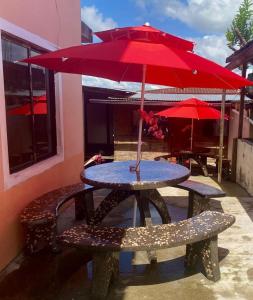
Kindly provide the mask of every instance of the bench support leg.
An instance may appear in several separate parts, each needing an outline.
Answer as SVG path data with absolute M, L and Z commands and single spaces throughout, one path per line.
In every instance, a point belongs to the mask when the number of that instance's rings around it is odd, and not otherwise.
M 191 244 L 187 245 L 186 251 L 185 266 L 187 268 L 195 268 L 197 262 L 199 258 L 203 266 L 207 279 L 214 281 L 218 281 L 220 278 L 220 273 L 218 255 L 217 236 L 216 236 L 209 239 Z
M 201 251 L 200 256 L 206 275 L 206 277 L 210 280 L 214 281 L 218 281 L 220 278 L 220 271 L 219 266 L 218 253 L 217 236 L 216 236 L 204 241 L 203 244 Z
M 87 192 L 86 190 L 84 193 L 80 194 L 75 197 L 75 214 L 76 220 L 81 220 L 86 219 L 87 224 L 90 224 L 90 221 L 93 216 L 94 212 L 94 208 L 93 193 L 92 191 Z
M 103 253 L 98 253 L 94 254 L 93 259 L 93 270 L 92 289 L 91 293 L 92 295 L 92 299 L 96 300 L 100 300 L 105 299 L 108 293 L 109 287 L 110 284 L 112 280 L 117 278 L 118 276 L 118 253 L 108 252 L 101 252 Z
M 56 250 L 56 240 L 55 242 L 56 234 L 56 219 L 51 219 L 53 220 L 48 220 L 41 224 L 29 224 L 25 226 L 26 232 L 25 250 L 26 254 L 31 255 L 41 250 L 46 247 L 50 248 L 54 251 L 55 248 Z
M 196 156 L 195 158 L 194 156 L 194 159 L 198 164 L 202 170 L 203 173 L 205 177 L 208 177 L 209 176 L 207 168 L 207 157 L 200 156 Z
M 162 220 L 162 223 L 165 224 L 171 223 L 171 218 L 169 214 L 168 209 L 165 202 L 163 198 L 160 194 L 156 189 L 152 190 L 149 190 L 141 191 L 142 198 L 144 198 L 148 200 L 148 201 L 152 203 L 158 212 Z
M 147 227 L 152 226 L 152 221 L 149 206 L 149 197 L 145 191 L 137 191 L 135 194 L 135 195 L 139 209 L 140 217 L 140 225 L 143 226 Z M 147 251 L 148 258 L 151 263 L 153 263 L 157 262 L 157 256 L 155 251 Z
M 198 215 L 202 212 L 210 209 L 210 199 L 206 199 L 201 197 L 200 196 L 195 194 L 194 192 L 190 191 L 189 193 L 189 197 L 188 201 L 189 201 L 188 205 L 188 209 L 187 218 L 190 218 L 194 216 Z

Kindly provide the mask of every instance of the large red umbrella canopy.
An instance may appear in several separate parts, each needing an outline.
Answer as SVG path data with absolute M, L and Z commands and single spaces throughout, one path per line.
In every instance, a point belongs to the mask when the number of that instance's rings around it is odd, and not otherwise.
M 161 43 L 167 46 L 177 48 L 186 51 L 192 51 L 194 46 L 193 42 L 180 38 L 162 31 L 151 26 L 147 24 L 144 25 L 131 27 L 117 28 L 113 29 L 95 33 L 102 41 L 106 42 L 116 40 L 135 40 L 156 43 Z
M 110 79 L 116 81 L 143 82 L 143 66 L 146 65 L 146 70 L 145 83 L 149 83 L 156 84 L 179 87 L 202 87 L 211 88 L 234 89 L 247 85 L 251 85 L 251 82 L 213 62 L 199 56 L 193 53 L 170 47 L 163 44 L 128 40 L 115 40 L 115 41 L 76 46 L 67 48 L 30 58 L 23 61 L 43 66 L 56 71 L 68 73 L 74 73 L 99 77 Z
M 204 101 L 202 101 L 196 98 L 191 98 L 180 102 L 180 103 L 175 106 L 156 113 L 156 115 L 163 117 L 172 118 L 182 118 L 199 119 L 197 120 L 204 119 L 220 119 L 221 115 L 220 111 L 212 107 L 211 105 Z
M 143 108 L 145 83 L 164 85 L 178 87 L 199 87 L 229 89 L 236 89 L 253 83 L 216 64 L 189 51 L 193 45 L 185 42 L 180 39 L 176 43 L 174 37 L 162 33 L 153 28 L 146 29 L 147 25 L 140 30 L 125 28 L 120 31 L 139 35 L 135 39 L 125 38 L 120 39 L 110 38 L 107 33 L 101 33 L 99 36 L 107 42 L 84 45 L 80 45 L 37 56 L 24 60 L 24 62 L 36 64 L 58 72 L 73 73 L 105 78 L 117 81 L 142 82 L 141 111 Z M 137 157 L 136 170 L 139 170 L 142 127 L 142 119 L 140 119 L 139 128 Z M 143 31 L 146 35 L 146 39 L 143 38 Z

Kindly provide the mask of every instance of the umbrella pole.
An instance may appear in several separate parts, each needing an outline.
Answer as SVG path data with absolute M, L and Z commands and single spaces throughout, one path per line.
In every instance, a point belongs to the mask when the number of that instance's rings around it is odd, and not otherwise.
M 192 152 L 193 148 L 193 131 L 194 121 L 192 117 L 191 131 L 191 147 L 190 149 Z
M 137 171 L 141 170 L 140 169 L 140 167 L 141 153 L 142 135 L 142 133 L 143 120 L 140 116 L 139 123 L 138 141 L 137 153 L 136 170 Z M 143 65 L 143 76 L 142 80 L 141 95 L 141 101 L 140 110 L 142 111 L 144 107 L 144 99 L 145 87 L 146 73 L 147 65 Z
M 221 183 L 222 179 L 222 165 L 223 151 L 224 133 L 224 125 L 225 109 L 226 91 L 224 88 L 222 95 L 221 113 L 220 126 L 220 137 L 219 154 L 218 171 L 218 182 Z
M 192 152 L 193 148 L 193 136 L 194 124 L 194 120 L 192 117 L 191 130 L 191 144 L 190 149 Z M 191 171 L 192 160 L 190 157 L 190 169 Z

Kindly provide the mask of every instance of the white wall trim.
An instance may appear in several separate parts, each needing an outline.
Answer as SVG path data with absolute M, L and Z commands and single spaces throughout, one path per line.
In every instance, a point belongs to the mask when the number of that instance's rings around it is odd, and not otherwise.
M 33 165 L 21 171 L 11 174 L 10 175 L 9 166 L 8 151 L 7 134 L 6 117 L 5 98 L 3 72 L 1 38 L 0 39 L 0 100 L 1 98 L 0 107 L 0 130 L 2 149 L 3 174 L 4 176 L 4 189 L 7 190 L 13 186 L 25 181 L 30 178 L 43 172 L 64 160 L 64 137 L 63 114 L 62 80 L 61 74 L 55 75 L 55 90 L 56 112 L 56 123 L 57 145 L 57 154 L 54 156 Z M 1 36 L 1 30 L 9 33 L 50 51 L 58 50 L 58 47 L 50 42 L 28 31 L 1 18 L 0 19 L 0 38 Z

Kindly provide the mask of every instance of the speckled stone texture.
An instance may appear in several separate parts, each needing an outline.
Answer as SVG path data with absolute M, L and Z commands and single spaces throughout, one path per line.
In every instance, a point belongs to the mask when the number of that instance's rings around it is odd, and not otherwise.
M 113 274 L 118 265 L 113 258 L 116 253 L 122 251 L 140 251 L 153 250 L 176 247 L 182 245 L 191 244 L 187 250 L 185 264 L 187 268 L 195 267 L 198 258 L 202 262 L 207 278 L 216 282 L 220 277 L 218 257 L 217 237 L 219 233 L 231 226 L 235 221 L 234 216 L 217 212 L 206 211 L 192 218 L 175 223 L 133 228 L 122 228 L 80 225 L 74 227 L 68 230 L 64 231 L 62 235 L 58 237 L 58 241 L 65 245 L 82 249 L 93 253 L 94 261 L 92 294 L 97 299 L 104 299 L 107 295 L 109 284 Z
M 187 180 L 177 185 L 178 188 L 189 191 L 188 206 L 188 212 L 187 214 L 188 218 L 195 216 L 206 210 L 210 209 L 210 199 L 212 198 L 216 198 L 225 197 L 226 193 L 225 192 L 221 190 L 206 184 L 190 180 Z
M 90 220 L 90 224 L 95 225 L 100 224 L 105 217 L 124 200 L 133 195 L 136 199 L 138 203 L 139 210 L 141 217 L 141 225 L 144 225 L 145 220 L 144 203 L 145 202 L 147 206 L 149 202 L 152 203 L 158 212 L 161 218 L 163 223 L 170 223 L 171 219 L 167 208 L 164 200 L 161 196 L 157 190 L 144 190 L 138 191 L 116 190 L 112 190 L 103 200 L 100 204 L 95 211 L 93 216 Z
M 140 160 L 140 171 L 130 171 L 131 167 L 135 167 L 137 161 L 127 161 L 114 162 L 93 166 L 81 172 L 80 176 L 83 182 L 98 187 L 120 190 L 140 190 L 155 189 L 168 186 L 173 186 L 188 179 L 190 175 L 190 170 L 180 165 L 159 161 Z
M 81 183 L 76 184 L 60 188 L 49 192 L 32 201 L 23 211 L 20 217 L 20 219 L 25 231 L 25 246 L 27 254 L 31 254 L 39 251 L 46 247 L 56 249 L 55 239 L 57 230 L 57 220 L 60 207 L 67 201 L 75 197 L 76 205 L 76 215 L 77 219 L 84 218 L 88 213 L 93 202 L 92 193 L 95 188 Z
M 91 249 L 103 251 L 141 251 L 174 247 L 184 244 L 193 243 L 213 237 L 229 227 L 235 222 L 235 218 L 231 215 L 221 213 L 212 211 L 206 211 L 195 217 L 171 224 L 155 225 L 146 227 L 124 228 L 93 226 L 82 224 L 65 231 L 58 237 L 58 241 L 65 244 L 90 250 Z
M 123 201 L 135 193 L 133 192 L 135 191 L 112 190 L 101 202 L 95 211 L 92 217 L 91 216 L 90 224 L 93 225 L 97 225 L 101 223 L 101 222 L 108 214 L 112 210 L 116 207 Z
M 253 227 L 253 199 L 238 185 L 224 180 L 220 186 L 213 177 L 193 176 L 192 180 L 207 184 L 217 188 L 222 188 L 227 194 L 225 198 L 210 199 L 211 210 L 229 213 L 236 217 L 236 221 L 230 228 L 219 234 L 218 249 L 221 279 L 215 283 L 203 276 L 204 271 L 198 263 L 196 269 L 185 270 L 184 266 L 185 250 L 185 245 L 168 249 L 157 250 L 157 264 L 150 264 L 146 251 L 130 252 L 120 252 L 120 273 L 109 289 L 108 300 L 138 300 L 142 299 L 149 300 L 190 300 L 253 300 L 253 266 L 252 255 Z M 45 250 L 33 256 L 18 256 L 0 275 L 0 300 L 91 300 L 90 294 L 92 281 L 92 261 L 86 265 L 88 255 L 85 251 L 69 247 L 62 247 L 62 251 L 57 256 Z M 187 219 L 188 192 L 174 187 L 158 189 L 165 200 L 173 222 Z M 118 206 L 103 220 L 103 226 L 127 227 L 132 225 L 133 207 L 133 197 L 129 198 Z M 76 209 L 72 201 L 66 204 L 66 209 L 62 210 L 58 220 L 58 227 L 61 233 L 75 224 L 74 215 Z M 105 197 L 109 190 L 96 190 L 94 194 L 95 208 Z M 150 206 L 153 224 L 160 224 L 161 220 L 155 209 Z M 59 271 L 55 274 L 56 263 Z M 137 213 L 137 224 L 140 218 Z

